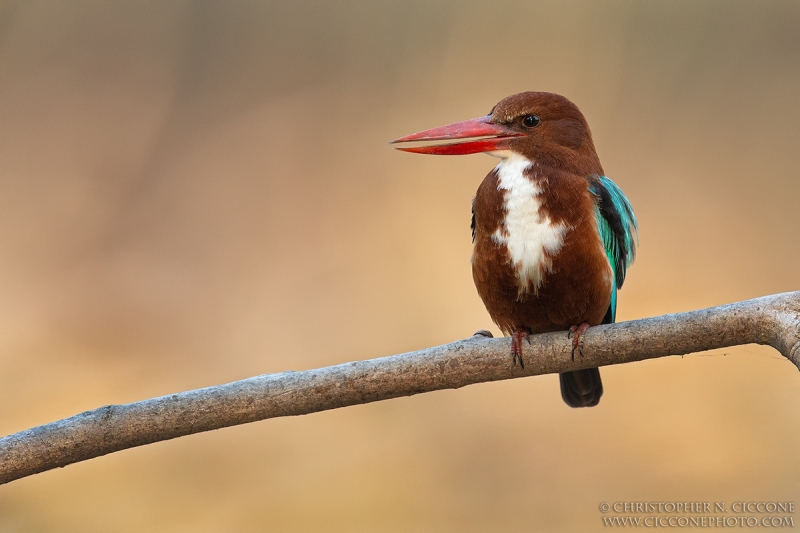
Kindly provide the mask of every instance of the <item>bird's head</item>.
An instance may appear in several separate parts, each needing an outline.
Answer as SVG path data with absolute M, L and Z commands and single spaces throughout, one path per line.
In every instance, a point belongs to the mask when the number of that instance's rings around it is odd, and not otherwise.
M 524 92 L 504 98 L 485 116 L 423 131 L 394 140 L 392 143 L 403 143 L 415 141 L 455 141 L 443 143 L 397 148 L 407 152 L 438 155 L 462 155 L 484 152 L 504 159 L 515 154 L 540 163 L 587 174 L 597 172 L 600 167 L 587 122 L 576 105 L 563 96 L 545 92 Z

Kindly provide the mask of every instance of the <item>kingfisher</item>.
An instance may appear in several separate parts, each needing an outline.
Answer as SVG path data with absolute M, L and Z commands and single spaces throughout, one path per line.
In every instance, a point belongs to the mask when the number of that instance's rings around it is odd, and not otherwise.
M 475 286 L 491 318 L 505 335 L 511 335 L 512 365 L 524 366 L 522 343 L 532 334 L 568 330 L 572 345 L 572 357 L 582 349 L 583 335 L 590 326 L 615 322 L 618 291 L 622 286 L 638 245 L 638 226 L 631 204 L 620 188 L 605 175 L 592 140 L 588 123 L 576 105 L 562 95 L 545 92 L 524 92 L 504 98 L 485 116 L 415 133 L 392 141 L 397 144 L 415 141 L 452 141 L 441 143 L 396 148 L 407 152 L 438 155 L 488 154 L 501 160 L 480 185 L 473 201 L 471 226 L 473 242 L 472 270 Z M 596 406 L 604 392 L 598 367 L 559 374 L 562 398 L 571 408 Z

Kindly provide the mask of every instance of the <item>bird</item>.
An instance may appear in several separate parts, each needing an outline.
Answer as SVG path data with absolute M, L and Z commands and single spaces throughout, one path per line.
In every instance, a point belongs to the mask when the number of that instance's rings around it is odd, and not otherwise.
M 502 98 L 486 116 L 427 130 L 395 139 L 392 144 L 426 141 L 448 141 L 412 146 L 394 146 L 405 152 L 438 155 L 460 155 L 484 153 L 501 159 L 479 186 L 472 205 L 472 272 L 476 289 L 494 323 L 511 339 L 512 364 L 524 367 L 522 344 L 533 334 L 568 330 L 572 345 L 571 357 L 582 355 L 583 335 L 589 327 L 616 321 L 617 292 L 622 287 L 638 246 L 638 223 L 630 202 L 621 189 L 605 175 L 594 145 L 588 123 L 578 107 L 565 97 L 551 92 L 528 91 Z M 598 367 L 560 373 L 561 398 L 571 407 L 596 407 L 604 391 Z

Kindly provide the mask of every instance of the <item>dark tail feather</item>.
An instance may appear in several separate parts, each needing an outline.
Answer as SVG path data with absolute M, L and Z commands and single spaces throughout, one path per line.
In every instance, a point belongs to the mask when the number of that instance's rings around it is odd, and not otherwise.
M 574 408 L 581 407 L 591 407 L 598 404 L 603 393 L 602 383 L 598 367 L 564 373 L 560 373 L 560 381 L 562 398 L 569 406 Z

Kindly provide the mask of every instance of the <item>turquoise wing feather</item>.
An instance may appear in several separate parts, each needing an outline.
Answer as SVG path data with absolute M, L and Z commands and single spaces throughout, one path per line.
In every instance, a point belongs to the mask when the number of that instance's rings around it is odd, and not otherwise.
M 614 322 L 616 313 L 617 291 L 623 285 L 627 269 L 635 258 L 635 248 L 638 243 L 638 225 L 631 204 L 621 189 L 606 176 L 600 176 L 590 182 L 590 190 L 597 198 L 595 210 L 597 225 L 604 247 L 614 275 L 614 285 L 612 290 L 611 303 L 605 322 Z

